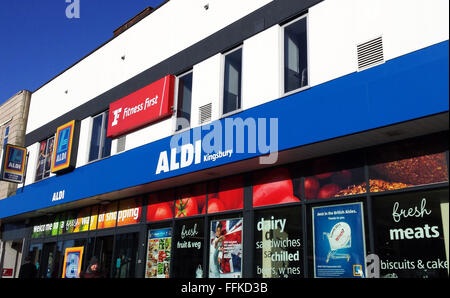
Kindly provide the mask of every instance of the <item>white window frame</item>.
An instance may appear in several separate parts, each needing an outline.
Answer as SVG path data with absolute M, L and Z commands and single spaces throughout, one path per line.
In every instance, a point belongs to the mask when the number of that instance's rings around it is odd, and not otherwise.
M 242 43 L 241 45 L 240 45 L 225 52 L 221 54 L 221 65 L 220 69 L 221 73 L 220 80 L 220 93 L 219 104 L 220 118 L 225 118 L 232 115 L 240 112 L 243 111 L 243 90 L 244 65 L 243 61 L 244 53 L 244 48 Z M 241 96 L 240 101 L 240 108 L 224 114 L 223 111 L 224 98 L 225 78 L 225 57 L 228 55 L 240 49 L 242 49 L 241 66 L 241 88 L 240 92 Z
M 309 52 L 310 54 L 309 27 L 309 22 L 308 13 L 306 13 L 280 26 L 280 64 L 279 62 L 280 68 L 280 97 L 284 97 L 311 88 L 310 83 L 310 57 Z M 306 37 L 307 43 L 306 47 L 307 55 L 307 81 L 308 79 L 307 85 L 287 92 L 285 92 L 285 28 L 290 25 L 299 21 L 304 18 L 306 18 Z
M 176 134 L 184 132 L 190 130 L 192 126 L 192 110 L 193 104 L 192 89 L 191 92 L 191 118 L 189 122 L 190 126 L 179 130 L 177 130 L 177 122 L 178 104 L 179 84 L 179 79 L 191 73 L 192 73 L 192 88 L 193 90 L 194 80 L 193 68 L 180 74 L 176 76 L 175 86 L 174 99 L 174 103 L 173 118 L 172 130 L 173 134 Z
M 39 166 L 40 150 L 40 145 L 44 140 L 38 142 L 39 146 L 38 147 L 38 153 L 35 162 L 36 167 L 35 167 L 33 175 L 33 181 L 35 182 L 39 182 L 49 178 L 53 176 L 54 175 L 51 170 L 51 166 L 50 169 L 49 176 L 47 177 L 45 177 L 45 168 L 46 160 L 44 160 L 44 162 L 42 174 L 42 178 L 38 180 L 36 178 L 36 172 Z M 45 139 L 46 143 L 46 151 L 48 150 L 48 146 L 47 148 L 49 138 L 50 139 L 53 138 L 53 150 L 52 155 L 55 149 L 55 146 L 56 134 L 54 135 L 49 137 Z M 50 163 L 52 158 L 53 157 L 51 155 L 50 158 Z

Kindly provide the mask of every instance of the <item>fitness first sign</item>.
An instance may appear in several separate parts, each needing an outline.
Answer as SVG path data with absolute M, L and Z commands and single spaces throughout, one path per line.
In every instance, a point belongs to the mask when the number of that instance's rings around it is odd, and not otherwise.
M 109 109 L 109 113 L 107 133 L 107 137 L 111 138 L 115 138 L 131 131 L 171 116 L 172 115 L 175 77 L 172 75 L 168 75 L 155 82 L 130 94 L 123 98 L 110 104 Z

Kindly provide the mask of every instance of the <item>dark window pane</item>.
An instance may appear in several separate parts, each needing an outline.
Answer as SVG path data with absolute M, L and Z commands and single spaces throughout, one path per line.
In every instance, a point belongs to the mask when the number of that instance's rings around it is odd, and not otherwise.
M 109 113 L 107 112 L 103 115 L 105 115 L 105 120 L 103 126 L 103 136 L 104 140 L 101 157 L 103 158 L 109 156 L 110 156 L 111 150 L 111 145 L 112 139 L 107 137 L 107 131 L 108 119 Z
M 103 115 L 99 115 L 93 119 L 92 133 L 91 138 L 90 150 L 89 155 L 89 161 L 91 161 L 95 160 L 99 158 L 99 152 L 101 143 L 101 139 L 102 121 Z
M 177 126 L 176 130 L 180 130 L 189 127 L 190 123 L 191 111 L 192 89 L 192 86 L 193 72 L 185 75 L 179 78 L 178 95 L 177 119 Z
M 239 49 L 225 56 L 225 68 L 224 83 L 223 106 L 223 114 L 228 113 L 241 108 L 241 78 L 242 56 L 242 49 Z
M 285 28 L 284 53 L 285 60 L 284 64 L 285 84 L 285 93 L 308 85 L 307 62 L 307 41 L 306 22 L 306 18 L 304 18 L 290 25 Z

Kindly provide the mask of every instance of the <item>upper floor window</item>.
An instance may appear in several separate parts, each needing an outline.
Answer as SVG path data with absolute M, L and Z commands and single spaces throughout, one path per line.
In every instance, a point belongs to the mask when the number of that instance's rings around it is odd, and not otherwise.
M 6 145 L 8 142 L 8 138 L 9 134 L 10 126 L 6 126 L 4 131 L 3 144 L 2 149 L 4 150 L 6 146 Z
M 225 114 L 241 109 L 241 90 L 242 68 L 242 46 L 225 54 L 224 69 L 224 78 L 223 101 L 223 114 Z
M 108 118 L 108 111 L 106 111 L 94 117 L 93 118 L 92 125 L 91 138 L 88 162 L 89 162 L 106 157 L 110 156 L 111 152 L 111 139 L 106 136 L 107 132 Z
M 176 122 L 176 131 L 191 127 L 190 126 L 191 113 L 192 93 L 192 89 L 193 73 L 194 72 L 190 71 L 184 74 L 183 74 L 178 77 L 177 107 L 176 116 L 177 117 Z
M 284 92 L 287 93 L 291 91 L 305 87 L 308 85 L 308 76 L 307 53 L 307 20 L 305 15 L 299 19 L 292 21 L 284 26 Z
M 35 181 L 39 181 L 50 176 L 51 166 L 51 162 L 54 146 L 54 136 L 40 142 L 39 154 L 37 167 L 36 170 Z

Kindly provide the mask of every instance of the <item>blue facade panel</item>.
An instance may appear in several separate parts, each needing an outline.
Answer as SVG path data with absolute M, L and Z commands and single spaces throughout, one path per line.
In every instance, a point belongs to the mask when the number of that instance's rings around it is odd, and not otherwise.
M 309 89 L 235 114 L 227 119 L 266 119 L 266 126 L 270 126 L 269 118 L 277 118 L 278 144 L 279 151 L 398 123 L 449 111 L 449 42 L 446 41 L 389 61 L 383 64 L 361 72 L 356 72 Z M 248 152 L 249 141 L 245 139 L 245 153 L 237 153 L 235 143 L 232 155 L 212 160 L 204 160 L 208 153 L 203 149 L 198 164 L 196 158 L 189 166 L 155 174 L 161 155 L 167 154 L 168 163 L 171 159 L 171 136 L 76 169 L 71 173 L 54 177 L 26 186 L 23 191 L 19 189 L 16 195 L 0 201 L 0 218 L 3 218 L 123 189 L 259 156 L 268 153 L 256 147 L 256 152 Z M 213 135 L 219 135 L 224 132 L 226 119 L 222 119 L 208 125 L 185 132 L 190 137 L 187 143 L 194 145 L 197 140 L 208 143 Z M 53 200 L 53 194 L 63 190 L 65 195 L 62 200 Z M 225 139 L 220 150 L 226 153 Z M 180 165 L 180 152 L 175 159 Z M 269 132 L 264 135 L 269 139 Z M 257 124 L 258 129 L 263 128 Z

